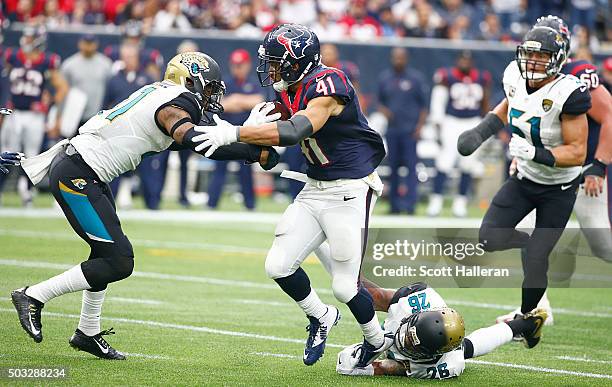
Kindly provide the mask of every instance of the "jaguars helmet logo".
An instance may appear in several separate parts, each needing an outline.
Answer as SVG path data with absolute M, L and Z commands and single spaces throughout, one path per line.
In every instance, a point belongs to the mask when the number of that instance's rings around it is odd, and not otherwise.
M 207 60 L 197 53 L 186 53 L 181 56 L 180 61 L 188 70 L 193 77 L 202 72 L 206 72 L 210 71 L 209 65 Z
M 74 186 L 78 189 L 81 190 L 87 185 L 87 183 L 84 179 L 80 178 L 76 178 L 78 179 L 72 179 L 71 181 Z
M 542 102 L 542 107 L 545 112 L 546 112 L 550 111 L 553 105 L 553 101 L 549 99 L 544 99 Z

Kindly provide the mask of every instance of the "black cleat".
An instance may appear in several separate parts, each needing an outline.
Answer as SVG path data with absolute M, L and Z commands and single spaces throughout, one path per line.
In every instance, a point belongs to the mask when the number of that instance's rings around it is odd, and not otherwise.
M 102 336 L 111 334 L 115 334 L 112 327 L 109 329 L 101 332 L 93 336 L 86 336 L 81 330 L 77 329 L 69 341 L 70 346 L 77 350 L 84 351 L 102 359 L 117 360 L 125 360 L 126 358 L 124 354 L 111 347 Z
M 25 292 L 27 287 L 18 289 L 11 292 L 11 296 L 12 302 L 17 312 L 22 327 L 35 342 L 40 343 L 43 339 L 41 317 L 41 310 L 45 307 L 43 303 L 29 296 L 27 296 Z
M 523 339 L 524 345 L 528 348 L 532 348 L 536 346 L 539 342 L 541 338 L 542 334 L 542 330 L 545 322 L 548 316 L 546 310 L 541 308 L 539 309 L 535 309 L 521 317 L 525 320 L 529 320 L 531 319 L 535 322 L 535 327 L 532 332 L 524 334 Z
M 367 366 L 377 359 L 381 354 L 392 346 L 394 342 L 394 338 L 393 333 L 385 333 L 384 338 L 384 342 L 380 347 L 376 348 L 365 339 L 362 344 L 359 348 L 358 360 L 355 366 L 357 368 L 363 368 Z

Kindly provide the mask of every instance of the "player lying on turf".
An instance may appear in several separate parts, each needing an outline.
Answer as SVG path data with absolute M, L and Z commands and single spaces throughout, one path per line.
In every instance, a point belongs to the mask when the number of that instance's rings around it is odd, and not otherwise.
M 358 376 L 386 375 L 405 376 L 422 379 L 442 379 L 459 376 L 465 368 L 465 359 L 482 356 L 511 341 L 514 335 L 521 336 L 527 348 L 532 348 L 539 343 L 543 326 L 547 316 L 545 310 L 537 309 L 516 319 L 477 330 L 465 337 L 464 321 L 459 313 L 448 307 L 443 299 L 435 290 L 420 282 L 403 287 L 396 291 L 384 289 L 364 279 L 364 284 L 373 297 L 376 310 L 388 313 L 383 325 L 385 331 L 392 332 L 394 337 L 393 344 L 387 351 L 384 359 L 377 360 L 365 367 L 356 367 L 362 348 L 362 343 L 352 345 L 341 351 L 338 355 L 336 370 L 340 374 Z
M 77 136 L 63 141 L 42 155 L 22 161 L 23 168 L 35 185 L 48 173 L 52 192 L 73 229 L 91 248 L 89 259 L 59 275 L 37 284 L 13 291 L 11 295 L 22 327 L 37 343 L 43 341 L 41 311 L 45 303 L 56 297 L 72 292 L 83 291 L 83 302 L 78 328 L 69 342 L 73 347 L 106 359 L 125 359 L 124 355 L 112 348 L 102 336 L 113 332 L 100 330 L 100 314 L 108 284 L 129 277 L 134 269 L 134 253 L 130 242 L 123 232 L 115 210 L 114 200 L 107 183 L 124 172 L 135 169 L 145 155 L 169 149 L 186 148 L 194 149 L 201 143 L 197 139 L 197 125 L 204 118 L 209 123 L 206 113 L 219 113 L 223 110 L 220 101 L 225 89 L 218 64 L 209 56 L 199 52 L 190 52 L 176 55 L 168 64 L 163 81 L 144 86 L 114 108 L 100 112 L 81 127 Z M 252 162 L 259 161 L 264 169 L 272 168 L 278 161 L 278 155 L 272 148 L 243 144 L 235 144 L 216 150 L 210 157 L 216 159 L 242 159 Z

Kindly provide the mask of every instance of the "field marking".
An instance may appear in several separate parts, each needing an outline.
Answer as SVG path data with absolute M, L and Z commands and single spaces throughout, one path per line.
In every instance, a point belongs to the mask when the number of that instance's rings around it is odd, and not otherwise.
M 288 302 L 267 301 L 252 299 L 230 299 L 227 301 L 238 303 L 254 305 L 278 306 L 287 307 L 296 305 Z
M 176 324 L 164 323 L 155 321 L 110 317 L 104 317 L 104 321 L 112 321 L 122 323 L 157 327 L 215 334 L 238 337 L 242 337 L 281 342 L 294 343 L 303 345 L 304 340 L 279 337 L 242 332 L 223 330 L 201 326 L 197 326 Z M 612 379 L 612 375 L 604 374 L 598 374 L 539 367 L 508 363 L 493 362 L 469 359 L 465 361 L 467 362 L 478 364 L 521 369 L 539 372 L 578 376 L 590 378 L 607 379 Z M 52 317 L 72 319 L 77 319 L 80 315 L 58 313 L 54 312 L 45 312 L 45 317 Z M 327 343 L 326 347 L 341 348 L 345 348 L 346 345 Z M 14 309 L 0 308 L 0 312 L 9 313 L 14 313 Z
M 605 360 L 601 360 L 589 359 L 585 357 L 581 357 L 563 356 L 555 356 L 556 359 L 573 361 L 584 362 L 592 363 L 605 364 L 612 364 L 612 361 Z
M 163 280 L 171 280 L 184 282 L 203 283 L 213 285 L 266 289 L 272 289 L 279 290 L 276 284 L 269 284 L 249 281 L 231 280 L 209 277 L 178 275 L 150 272 L 144 272 L 136 271 L 131 275 L 134 277 Z M 75 265 L 70 265 L 39 261 L 27 261 L 11 259 L 4 259 L 0 258 L 0 265 L 21 267 L 51 269 L 66 270 Z M 462 300 L 447 299 L 446 302 L 451 305 L 467 306 L 486 309 L 501 310 L 512 310 L 516 309 L 516 305 L 509 305 L 468 301 Z M 612 318 L 612 313 L 595 312 L 575 310 L 563 308 L 555 308 L 552 313 L 584 317 Z M 331 289 L 315 288 L 316 292 L 320 294 L 332 294 Z
M 217 251 L 229 253 L 254 254 L 266 254 L 268 249 L 249 247 L 243 247 L 231 245 L 196 242 L 163 241 L 157 240 L 139 239 L 129 239 L 133 245 L 141 247 L 198 250 L 204 250 Z M 54 232 L 45 232 L 25 230 L 20 230 L 0 229 L 0 235 L 24 238 L 40 238 L 69 241 L 80 242 L 81 240 L 78 236 L 72 233 Z
M 116 297 L 112 296 L 114 297 L 108 297 L 107 300 L 112 302 L 113 301 L 125 303 L 139 304 L 154 305 L 161 305 L 167 303 L 159 300 L 143 299 L 128 298 L 122 297 Z
M 147 359 L 160 360 L 169 360 L 172 358 L 171 357 L 160 355 L 153 355 L 137 353 L 125 353 L 123 354 L 129 357 L 138 357 Z
M 455 304 L 453 305 L 469 306 L 473 307 L 490 309 L 503 310 L 515 310 L 517 307 L 517 305 L 509 305 L 490 303 L 475 302 L 469 301 L 447 299 L 446 302 L 450 305 Z M 562 308 L 553 308 L 553 314 L 564 314 L 585 317 L 589 317 L 612 318 L 612 314 L 608 313 L 581 311 Z
M 299 356 L 287 354 L 272 353 L 266 352 L 251 352 L 250 355 L 266 356 L 271 357 L 282 358 L 297 359 L 301 359 L 301 357 Z
M 466 362 L 471 363 L 485 365 L 490 365 L 511 368 L 521 369 L 540 372 L 578 376 L 593 378 L 604 379 L 612 379 L 612 375 L 606 374 L 599 374 L 565 370 L 561 369 L 555 369 L 543 367 L 532 366 L 509 363 L 494 362 L 471 359 L 467 359 Z

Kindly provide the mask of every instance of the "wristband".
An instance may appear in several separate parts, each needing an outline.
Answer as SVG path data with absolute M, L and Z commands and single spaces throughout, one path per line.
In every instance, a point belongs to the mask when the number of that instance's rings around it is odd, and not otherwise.
M 535 154 L 533 160 L 534 161 L 538 163 L 552 167 L 554 167 L 556 161 L 554 156 L 551 151 L 545 148 L 537 147 L 535 149 Z

